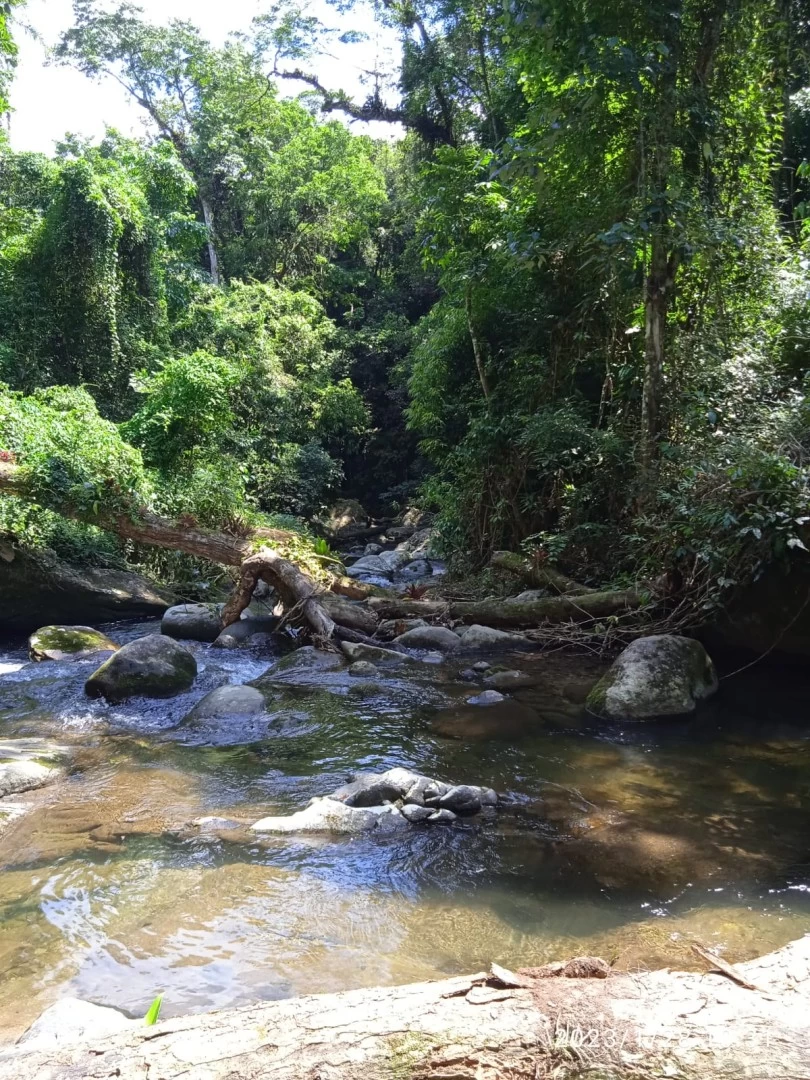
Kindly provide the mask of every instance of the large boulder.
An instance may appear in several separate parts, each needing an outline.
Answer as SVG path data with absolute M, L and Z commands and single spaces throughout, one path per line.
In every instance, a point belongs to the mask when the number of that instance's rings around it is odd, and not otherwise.
M 587 700 L 587 707 L 590 712 L 607 719 L 642 721 L 661 717 L 686 715 L 694 712 L 699 702 L 717 692 L 718 681 L 714 666 L 701 643 L 692 639 L 670 635 L 655 635 L 637 639 L 624 650 L 590 693 Z
M 447 627 L 426 625 L 412 628 L 399 635 L 395 640 L 396 644 L 407 648 L 435 650 L 446 652 L 457 650 L 461 644 L 459 636 Z
M 161 634 L 153 634 L 126 644 L 91 675 L 85 683 L 85 693 L 92 698 L 102 697 L 114 704 L 134 696 L 144 696 L 158 698 L 172 697 L 189 689 L 197 674 L 197 665 L 194 656 L 171 638 Z
M 7 553 L 0 560 L 0 629 L 12 633 L 27 634 L 46 624 L 95 624 L 117 620 L 160 616 L 175 601 L 171 595 L 139 575 L 124 571 L 93 568 L 81 569 L 69 566 L 51 555 L 33 555 L 9 547 Z
M 52 625 L 41 627 L 30 635 L 28 643 L 29 658 L 33 661 L 76 659 L 102 651 L 114 651 L 118 649 L 118 645 L 99 631 L 87 626 L 68 626 Z
M 349 537 L 366 529 L 369 521 L 369 516 L 366 510 L 357 500 L 349 499 L 344 499 L 336 502 L 328 511 L 322 520 L 324 526 L 331 535 L 342 537 Z
M 170 607 L 163 616 L 161 623 L 161 634 L 174 638 L 207 642 L 214 642 L 222 632 L 221 610 L 219 606 L 199 603 L 189 603 Z

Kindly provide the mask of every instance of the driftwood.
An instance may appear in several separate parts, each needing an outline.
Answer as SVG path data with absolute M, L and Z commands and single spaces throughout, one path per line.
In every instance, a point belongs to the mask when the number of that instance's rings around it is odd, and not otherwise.
M 469 624 L 478 623 L 494 627 L 513 628 L 537 626 L 545 623 L 580 622 L 629 612 L 642 606 L 648 598 L 634 590 L 620 590 L 607 592 L 596 592 L 574 597 L 558 596 L 531 601 L 500 600 L 464 601 L 451 602 L 394 600 L 385 598 L 369 598 L 367 603 L 382 619 L 421 617 L 429 618 L 444 616 Z
M 546 562 L 538 563 L 525 558 L 517 553 L 509 551 L 495 551 L 491 557 L 490 564 L 493 568 L 503 570 L 515 576 L 527 585 L 539 588 L 546 588 L 555 593 L 570 595 L 583 595 L 597 591 L 570 578 Z
M 102 1039 L 39 1051 L 19 1046 L 0 1055 L 0 1080 L 107 1080 L 111 1077 L 169 1080 L 467 1080 L 570 1080 L 575 1077 L 646 1080 L 656 1077 L 679 1077 L 688 1080 L 810 1080 L 810 937 L 735 969 L 751 990 L 718 974 L 659 971 L 636 975 L 611 973 L 605 977 L 531 977 L 529 971 L 513 973 L 494 966 L 490 973 L 398 987 L 361 990 L 263 1003 L 228 1011 L 169 1020 Z M 593 958 L 580 958 L 577 965 L 587 971 Z

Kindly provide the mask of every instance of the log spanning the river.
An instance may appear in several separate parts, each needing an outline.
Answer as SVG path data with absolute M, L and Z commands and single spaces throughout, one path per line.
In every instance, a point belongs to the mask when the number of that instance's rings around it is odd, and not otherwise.
M 370 597 L 366 603 L 382 618 L 438 617 L 444 615 L 467 624 L 480 623 L 491 627 L 512 628 L 539 626 L 549 623 L 584 622 L 592 619 L 624 614 L 637 609 L 649 601 L 650 596 L 634 590 L 618 590 L 571 596 L 558 596 L 526 601 L 491 599 L 476 601 L 437 602 L 433 601 L 410 601 Z
M 318 598 L 324 589 L 269 545 L 289 540 L 292 534 L 281 530 L 254 528 L 242 536 L 202 528 L 169 520 L 144 510 L 131 515 L 121 513 L 111 514 L 100 507 L 97 515 L 63 507 L 62 515 L 85 522 L 142 544 L 178 551 L 224 565 L 240 567 L 240 582 L 223 611 L 223 627 L 239 619 L 242 611 L 248 605 L 257 581 L 261 578 L 277 590 L 287 613 L 307 626 L 316 642 L 324 643 L 332 636 L 341 620 L 341 610 L 337 605 L 330 616 Z M 0 462 L 0 493 L 28 498 L 23 472 L 16 464 Z M 344 578 L 333 578 L 331 588 L 340 593 L 351 591 Z M 345 635 L 356 640 L 357 632 L 350 625 Z
M 568 577 L 547 562 L 535 563 L 513 551 L 495 551 L 492 555 L 490 562 L 491 567 L 507 572 L 528 586 L 550 589 L 554 593 L 569 595 L 582 595 L 595 592 L 595 589 L 583 585 Z
M 600 1077 L 621 1080 L 661 1077 L 704 1080 L 809 1080 L 810 1071 L 810 938 L 804 938 L 760 959 L 708 973 L 657 971 L 638 975 L 609 973 L 606 978 L 565 978 L 590 964 L 552 965 L 542 973 L 559 977 L 509 979 L 491 979 L 485 984 L 481 976 L 291 999 L 166 1021 L 99 1040 L 38 1051 L 19 1046 L 0 1055 L 0 1080 L 107 1080 L 112 1077 L 164 1080 L 421 1080 L 544 1080 L 548 1078 Z

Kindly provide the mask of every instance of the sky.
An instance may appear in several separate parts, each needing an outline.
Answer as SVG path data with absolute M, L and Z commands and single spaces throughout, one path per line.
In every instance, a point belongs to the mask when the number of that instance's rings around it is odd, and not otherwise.
M 46 51 L 72 23 L 72 0 L 29 0 L 18 16 L 15 34 L 19 49 L 18 65 L 10 96 L 13 111 L 9 120 L 10 143 L 15 150 L 51 153 L 55 143 L 68 132 L 92 138 L 101 137 L 107 124 L 127 134 L 144 134 L 144 113 L 129 98 L 125 91 L 110 78 L 98 84 L 70 68 L 46 65 Z M 248 29 L 251 19 L 271 7 L 267 0 L 138 0 L 147 20 L 164 24 L 173 18 L 186 19 L 194 23 L 213 44 L 221 44 L 230 32 Z M 363 44 L 343 48 L 342 54 L 318 62 L 318 73 L 324 85 L 344 88 L 350 93 L 363 97 L 358 67 L 374 67 L 380 56 L 387 56 L 390 70 L 394 40 L 375 37 Z M 383 138 L 397 137 L 391 125 L 354 123 L 351 130 Z M 313 0 L 312 9 L 329 25 L 334 25 L 338 16 L 321 0 Z M 305 89 L 300 83 L 281 82 L 281 93 L 292 95 Z M 42 41 L 24 31 L 21 24 L 30 25 Z M 377 34 L 371 25 L 367 32 Z

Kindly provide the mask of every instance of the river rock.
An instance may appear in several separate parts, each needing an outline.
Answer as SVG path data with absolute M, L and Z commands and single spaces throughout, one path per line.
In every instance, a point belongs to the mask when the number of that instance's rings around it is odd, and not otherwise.
M 384 551 L 377 557 L 382 564 L 389 573 L 393 573 L 400 570 L 404 566 L 411 561 L 411 555 L 406 551 L 398 549 L 391 551 Z
M 457 820 L 457 815 L 452 811 L 447 808 L 442 808 L 433 811 L 426 821 L 431 824 L 450 824 Z
M 254 715 L 264 711 L 265 705 L 264 695 L 256 688 L 246 685 L 225 685 L 212 690 L 199 701 L 184 720 L 211 719 L 242 715 Z
M 372 678 L 378 674 L 379 670 L 376 665 L 368 661 L 359 660 L 351 664 L 348 669 L 348 674 L 353 677 L 360 678 Z
M 391 568 L 383 561 L 381 556 L 374 555 L 372 556 L 364 556 L 347 568 L 346 572 L 347 576 L 361 578 L 365 576 L 380 577 L 390 579 L 391 575 Z
M 402 577 L 417 580 L 432 576 L 433 570 L 431 563 L 427 560 L 423 559 L 418 559 L 407 563 L 400 568 L 399 572 Z
M 331 832 L 353 834 L 368 832 L 382 828 L 386 829 L 407 823 L 395 806 L 379 806 L 367 808 L 354 807 L 330 797 L 313 800 L 307 808 L 288 816 L 266 817 L 254 823 L 251 827 L 254 832 L 286 833 Z
M 280 621 L 276 618 L 268 617 L 266 618 L 243 618 L 231 624 L 220 632 L 213 642 L 213 647 L 218 648 L 231 649 L 238 648 L 255 636 L 261 634 L 271 634 L 277 627 Z
M 400 636 L 410 630 L 419 627 L 425 627 L 429 625 L 423 618 L 411 618 L 409 619 L 395 619 L 383 620 L 378 624 L 377 633 L 380 638 L 384 640 L 389 641 L 398 636 Z
M 491 665 L 488 661 L 480 660 L 472 664 L 472 670 L 476 673 L 482 673 L 486 672 L 491 669 Z
M 101 1039 L 142 1024 L 142 1021 L 130 1019 L 118 1010 L 112 1007 L 97 1005 L 77 998 L 67 997 L 56 1002 L 45 1010 L 17 1041 L 17 1045 L 24 1045 L 27 1051 L 38 1050 L 56 1050 L 65 1045 L 80 1041 Z
M 487 706 L 500 703 L 505 700 L 504 695 L 497 691 L 492 689 L 488 689 L 475 696 L 466 699 L 469 705 Z
M 413 660 L 408 655 L 401 652 L 360 643 L 341 641 L 341 648 L 345 656 L 352 661 L 365 660 L 375 663 L 395 663 L 400 664 Z
M 373 556 L 380 555 L 384 549 L 380 544 L 374 543 L 368 543 L 363 550 L 363 556 Z
M 99 631 L 87 626 L 68 626 L 52 625 L 39 628 L 29 637 L 28 644 L 29 656 L 32 661 L 59 660 L 80 658 L 102 651 L 114 651 L 118 649 L 118 645 Z
M 464 630 L 461 636 L 462 646 L 466 649 L 491 648 L 507 648 L 527 644 L 527 639 L 521 635 L 513 634 L 495 628 L 477 624 L 473 624 Z
M 366 510 L 357 500 L 349 499 L 343 499 L 336 502 L 328 511 L 323 520 L 326 529 L 335 536 L 351 536 L 365 529 L 368 524 L 369 516 Z
M 319 650 L 311 646 L 303 646 L 279 660 L 268 677 L 303 671 L 313 671 L 328 672 L 337 670 L 343 667 L 343 660 L 340 654 L 323 650 Z
M 587 707 L 590 712 L 607 719 L 643 721 L 660 717 L 685 715 L 695 712 L 698 703 L 715 693 L 718 688 L 718 679 L 712 662 L 702 645 L 693 639 L 668 635 L 654 635 L 633 641 L 620 655 L 587 697 Z
M 460 640 L 458 635 L 448 628 L 441 626 L 421 626 L 408 630 L 395 639 L 396 644 L 409 648 L 438 650 L 442 652 L 448 652 L 460 648 Z
M 402 807 L 401 812 L 403 816 L 408 821 L 413 824 L 423 822 L 432 817 L 436 812 L 434 808 L 416 804 L 407 804 Z
M 168 609 L 164 615 L 161 624 L 161 633 L 174 638 L 208 642 L 216 641 L 222 629 L 220 606 L 197 603 L 177 605 Z
M 499 690 L 510 690 L 531 687 L 537 685 L 537 679 L 525 672 L 514 670 L 496 671 L 484 679 L 484 685 Z
M 33 554 L 10 547 L 11 560 L 0 559 L 0 629 L 17 634 L 27 634 L 46 624 L 83 624 L 92 625 L 120 619 L 158 617 L 174 602 L 173 596 L 136 573 L 96 568 L 74 568 L 50 555 Z
M 197 665 L 193 655 L 171 638 L 161 634 L 152 634 L 124 645 L 88 678 L 85 684 L 85 693 L 92 698 L 102 697 L 113 703 L 121 702 L 138 695 L 159 698 L 171 697 L 190 688 L 197 674 Z
M 379 774 L 359 774 L 349 783 L 338 789 L 328 797 L 352 807 L 369 807 L 392 803 L 401 798 L 421 780 L 425 779 L 418 774 L 402 768 L 395 768 Z
M 467 785 L 455 785 L 439 799 L 439 807 L 448 809 L 457 814 L 476 814 L 481 808 L 481 801 L 478 789 Z

